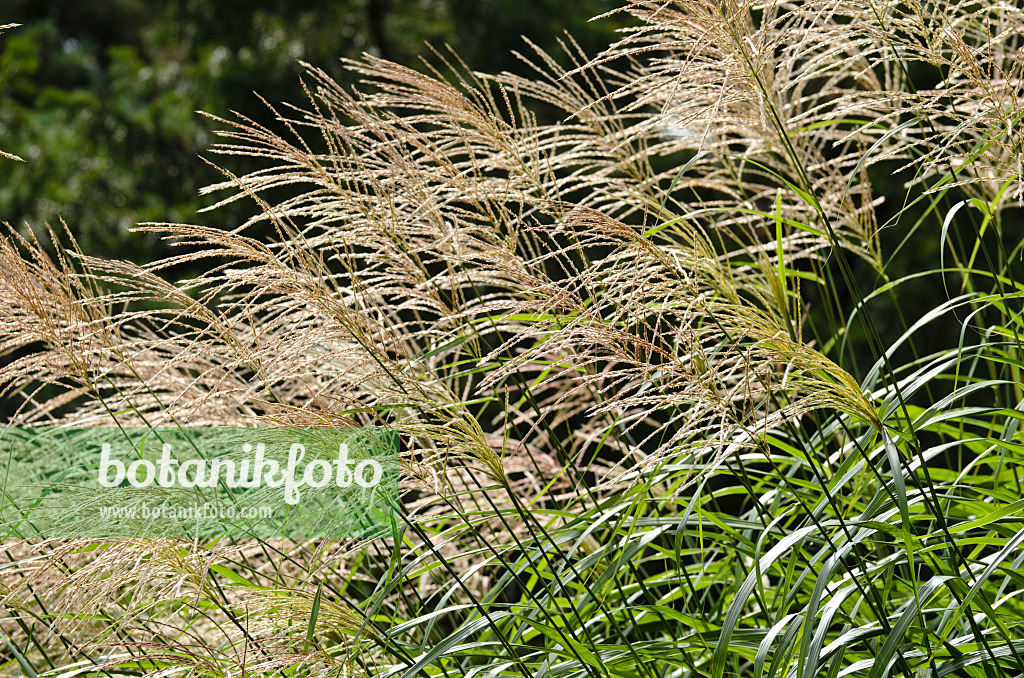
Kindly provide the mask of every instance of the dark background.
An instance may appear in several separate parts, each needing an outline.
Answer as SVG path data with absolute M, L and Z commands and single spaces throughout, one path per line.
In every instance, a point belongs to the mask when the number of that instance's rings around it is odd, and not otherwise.
M 3 162 L 0 186 L 0 219 L 21 229 L 65 222 L 88 254 L 147 262 L 168 253 L 153 236 L 127 232 L 138 222 L 164 221 L 233 227 L 253 211 L 244 201 L 203 215 L 196 211 L 213 200 L 198 196 L 198 189 L 223 178 L 199 158 L 214 141 L 210 132 L 217 124 L 195 112 L 199 110 L 230 118 L 232 109 L 263 123 L 272 119 L 254 91 L 274 104 L 306 102 L 300 83 L 301 59 L 325 70 L 341 82 L 352 82 L 339 60 L 367 52 L 416 67 L 421 57 L 432 58 L 427 42 L 440 49 L 449 43 L 473 69 L 491 72 L 523 70 L 511 51 L 524 49 L 522 34 L 551 52 L 567 28 L 592 55 L 614 40 L 615 21 L 586 21 L 616 6 L 614 0 L 183 0 L 156 3 L 146 0 L 4 0 L 0 24 L 24 24 L 0 34 L 0 148 L 26 159 L 26 163 Z M 229 165 L 236 174 L 247 169 L 242 158 L 232 158 Z

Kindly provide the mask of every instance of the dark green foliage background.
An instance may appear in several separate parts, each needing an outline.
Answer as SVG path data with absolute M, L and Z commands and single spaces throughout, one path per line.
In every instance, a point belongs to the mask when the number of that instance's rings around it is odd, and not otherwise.
M 615 22 L 586 20 L 613 7 L 611 0 L 316 0 L 293 2 L 282 0 L 176 0 L 154 3 L 143 0 L 5 0 L 0 22 L 24 24 L 0 36 L 0 147 L 25 159 L 25 164 L 5 161 L 0 190 L 0 220 L 22 227 L 67 224 L 88 254 L 150 262 L 168 251 L 152 236 L 127 232 L 135 224 L 148 221 L 173 221 L 232 227 L 251 213 L 251 206 L 241 204 L 208 214 L 195 214 L 212 200 L 198 197 L 198 189 L 223 178 L 199 158 L 211 144 L 214 123 L 195 112 L 204 111 L 226 117 L 234 110 L 263 123 L 272 117 L 253 92 L 273 103 L 303 103 L 300 59 L 322 68 L 342 82 L 352 83 L 339 61 L 368 52 L 412 66 L 432 54 L 427 43 L 441 49 L 448 43 L 476 70 L 495 71 L 523 69 L 510 50 L 523 49 L 522 34 L 548 50 L 557 50 L 557 40 L 567 28 L 592 55 L 612 40 Z M 244 162 L 232 161 L 233 172 L 247 171 Z

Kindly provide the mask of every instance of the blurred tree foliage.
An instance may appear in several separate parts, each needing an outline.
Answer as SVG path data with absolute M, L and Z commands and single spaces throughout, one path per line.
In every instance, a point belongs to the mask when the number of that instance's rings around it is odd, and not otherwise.
M 340 59 L 368 52 L 411 65 L 431 54 L 426 42 L 439 47 L 449 43 L 475 69 L 521 71 L 523 67 L 510 51 L 522 48 L 521 34 L 549 50 L 557 50 L 557 39 L 567 28 L 592 54 L 610 42 L 615 23 L 585 21 L 613 7 L 611 0 L 308 0 L 174 0 L 157 4 L 141 0 L 5 0 L 0 22 L 24 24 L 0 37 L 0 144 L 27 162 L 4 161 L 4 179 L 0 184 L 0 220 L 37 227 L 64 219 L 88 253 L 150 261 L 166 251 L 152 237 L 127 232 L 132 225 L 146 221 L 185 221 L 232 227 L 252 206 L 225 207 L 212 214 L 195 214 L 204 203 L 197 189 L 222 177 L 199 158 L 212 141 L 212 122 L 195 112 L 201 110 L 225 116 L 233 109 L 264 123 L 272 117 L 253 92 L 258 92 L 270 102 L 303 103 L 299 59 L 320 67 L 344 83 Z M 240 160 L 231 162 L 234 171 L 246 171 Z

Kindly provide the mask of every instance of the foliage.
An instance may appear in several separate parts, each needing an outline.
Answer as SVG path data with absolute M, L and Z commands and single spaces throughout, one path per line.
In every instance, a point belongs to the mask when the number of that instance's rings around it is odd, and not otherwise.
M 252 199 L 259 209 L 240 229 L 158 224 L 143 230 L 187 245 L 178 258 L 147 266 L 87 256 L 73 247 L 50 259 L 39 242 L 10 235 L 0 251 L 0 346 L 21 356 L 0 369 L 20 425 L 116 420 L 123 425 L 340 425 L 384 419 L 405 434 L 405 521 L 393 538 L 365 543 L 74 541 L 12 544 L 3 576 L 11 658 L 26 671 L 314 675 L 725 676 L 1024 675 L 1022 432 L 1020 226 L 1010 217 L 1021 196 L 1021 11 L 1005 3 L 824 0 L 789 3 L 640 0 L 622 9 L 641 23 L 595 59 L 568 43 L 558 61 L 538 49 L 533 75 L 481 75 L 452 64 L 428 75 L 373 56 L 346 65 L 360 88 L 341 87 L 324 70 L 308 69 L 314 94 L 304 109 L 276 109 L 274 129 L 243 117 L 219 121 L 227 179 L 205 190 L 229 206 Z M 939 260 L 894 278 L 893 257 L 923 239 L 940 243 Z M 160 277 L 170 265 L 209 260 L 205 275 L 179 284 Z M 905 290 L 922 278 L 945 293 L 943 302 L 924 308 Z M 886 208 L 872 187 L 872 174 L 901 187 L 901 206 Z M 257 171 L 229 173 L 241 156 L 261 163 Z M 561 110 L 557 123 L 538 121 L 536 108 Z M 911 77 L 923 71 L 939 83 L 925 88 Z M 886 251 L 885 232 L 909 244 Z
M 0 190 L 0 218 L 17 226 L 60 223 L 63 218 L 82 244 L 94 254 L 148 263 L 168 254 L 157 239 L 130 230 L 140 221 L 192 221 L 203 205 L 197 190 L 221 176 L 200 158 L 211 141 L 207 123 L 197 112 L 253 111 L 256 121 L 269 124 L 254 91 L 272 101 L 296 101 L 303 97 L 300 59 L 323 69 L 340 82 L 351 82 L 338 59 L 369 52 L 411 65 L 430 52 L 427 41 L 440 47 L 451 41 L 470 59 L 496 70 L 516 70 L 518 62 L 507 48 L 520 45 L 520 33 L 541 37 L 550 48 L 564 25 L 576 25 L 611 6 L 604 0 L 541 7 L 517 1 L 472 3 L 472 9 L 446 0 L 341 0 L 239 2 L 235 0 L 178 0 L 156 3 L 139 0 L 105 0 L 89 3 L 30 0 L 5 0 L 3 21 L 25 24 L 0 40 L 0 136 L 9 150 L 32 162 L 10 169 Z M 214 220 L 197 217 L 203 225 L 241 223 L 246 212 L 225 210 Z M 596 28 L 583 35 L 595 46 L 605 39 Z M 502 32 L 498 50 L 491 36 Z

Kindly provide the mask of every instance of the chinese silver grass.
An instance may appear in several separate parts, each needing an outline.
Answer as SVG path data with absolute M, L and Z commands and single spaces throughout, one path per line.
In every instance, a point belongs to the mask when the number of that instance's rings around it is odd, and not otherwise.
M 897 162 L 909 189 L 928 195 L 958 190 L 997 225 L 1019 182 L 1020 10 L 1006 3 L 844 1 L 698 2 L 633 2 L 620 9 L 640 22 L 604 53 L 590 60 L 569 40 L 564 55 L 523 54 L 535 76 L 476 74 L 449 56 L 421 72 L 371 57 L 349 66 L 365 83 L 350 92 L 311 67 L 307 108 L 278 109 L 278 128 L 220 118 L 222 155 L 255 157 L 264 167 L 206 189 L 223 203 L 248 198 L 258 206 L 251 220 L 228 230 L 164 223 L 145 227 L 183 245 L 183 255 L 147 266 L 94 260 L 76 251 L 51 259 L 39 243 L 10 236 L 0 248 L 0 348 L 18 356 L 0 369 L 2 387 L 21 398 L 17 424 L 108 422 L 197 425 L 348 425 L 385 419 L 404 432 L 406 521 L 399 539 L 365 544 L 47 543 L 21 546 L 2 580 L 9 607 L 31 611 L 41 598 L 61 622 L 34 631 L 45 647 L 76 657 L 74 647 L 119 647 L 111 666 L 210 674 L 364 671 L 387 675 L 417 670 L 602 676 L 668 660 L 681 675 L 741 674 L 771 659 L 772 674 L 881 671 L 876 656 L 943 675 L 1021 652 L 1010 625 L 989 609 L 1015 610 L 1013 577 L 994 579 L 1019 534 L 975 516 L 1013 514 L 1013 496 L 986 503 L 1011 476 L 1001 468 L 978 477 L 925 467 L 944 445 L 965 445 L 983 461 L 998 449 L 1015 472 L 1020 442 L 1010 419 L 955 410 L 953 396 L 936 397 L 956 423 L 943 427 L 927 407 L 901 402 L 958 370 L 959 350 L 853 376 L 829 346 L 808 338 L 808 298 L 834 293 L 824 271 L 850 254 L 885 280 L 886 265 L 869 170 Z M 905 70 L 908 60 L 929 64 L 943 74 L 938 87 L 917 90 Z M 198 279 L 171 283 L 162 276 L 176 264 L 210 263 Z M 961 558 L 947 522 L 986 544 Z M 971 389 L 1013 409 L 999 382 L 979 379 Z M 948 440 L 925 451 L 914 427 L 933 423 Z M 1015 347 L 1009 342 L 986 357 L 995 370 L 1012 369 Z M 739 514 L 716 508 L 741 488 L 751 497 Z M 1016 322 L 1008 311 L 992 332 L 1007 338 Z M 947 607 L 937 614 L 923 608 L 938 591 Z M 559 123 L 539 122 L 540 107 L 558 110 Z M 914 628 L 905 644 L 890 630 Z

